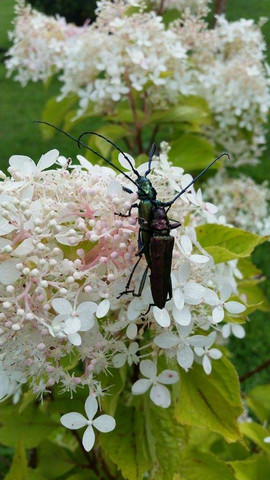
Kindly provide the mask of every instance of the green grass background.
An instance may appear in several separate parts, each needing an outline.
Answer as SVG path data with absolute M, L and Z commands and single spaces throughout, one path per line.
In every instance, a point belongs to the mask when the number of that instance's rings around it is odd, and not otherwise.
M 10 44 L 7 34 L 8 30 L 12 29 L 13 7 L 13 0 L 0 0 L 1 13 L 0 22 L 0 94 L 1 98 L 0 121 L 0 168 L 6 169 L 9 157 L 14 154 L 25 154 L 37 161 L 41 155 L 51 148 L 55 148 L 55 138 L 46 143 L 41 137 L 38 126 L 32 122 L 41 118 L 41 114 L 46 101 L 51 97 L 59 92 L 59 84 L 57 80 L 53 80 L 47 91 L 41 82 L 35 83 L 30 83 L 23 89 L 19 83 L 5 77 L 4 54 Z M 241 377 L 246 371 L 254 368 L 269 357 L 270 342 L 269 314 L 257 312 L 251 316 L 251 320 L 247 325 L 247 337 L 243 340 L 232 340 L 230 344 L 234 361 Z M 270 17 L 270 0 L 228 0 L 226 17 L 230 20 L 235 20 L 242 17 L 258 19 L 263 16 Z M 268 145 L 260 165 L 253 167 L 245 167 L 241 169 L 260 182 L 266 179 L 270 182 L 270 135 L 268 135 Z M 256 249 L 254 260 L 267 277 L 267 281 L 262 285 L 270 298 L 270 243 Z M 64 137 L 58 136 L 57 141 L 57 147 L 63 155 L 75 157 L 78 152 L 77 146 L 67 142 Z M 247 389 L 260 382 L 270 382 L 270 370 L 265 370 L 259 375 L 253 377 L 244 384 Z M 262 28 L 269 48 L 268 57 L 270 61 L 270 21 Z M 81 124 L 75 135 L 84 129 Z

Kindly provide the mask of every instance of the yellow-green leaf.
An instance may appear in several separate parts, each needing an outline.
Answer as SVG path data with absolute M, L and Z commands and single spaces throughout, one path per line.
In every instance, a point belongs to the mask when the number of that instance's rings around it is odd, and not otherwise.
M 188 172 L 201 169 L 210 163 L 215 157 L 215 153 L 213 145 L 209 142 L 203 137 L 190 133 L 186 133 L 177 138 L 178 139 L 172 142 L 171 143 L 170 160 L 173 161 L 174 165 L 179 166 L 183 168 Z
M 42 121 L 48 122 L 56 126 L 60 126 L 63 120 L 63 118 L 76 102 L 78 98 L 74 95 L 71 95 L 60 101 L 57 100 L 57 96 L 52 98 L 48 100 L 43 111 L 42 116 Z M 48 140 L 54 137 L 55 133 L 54 129 L 46 125 L 40 125 L 42 135 L 45 140 Z
M 257 455 L 255 455 L 245 460 L 237 461 L 233 461 L 229 462 L 234 471 L 235 477 L 238 480 L 265 480 L 270 478 L 270 462 L 268 458 Z
M 269 454 L 270 454 L 270 444 L 264 442 L 264 438 L 265 438 L 269 436 L 269 431 L 267 431 L 264 427 L 259 424 L 255 422 L 246 422 L 240 424 L 240 430 L 242 434 L 251 440 L 263 450 Z
M 238 258 L 248 257 L 252 252 L 256 246 L 266 241 L 268 237 L 262 237 L 247 231 L 236 228 L 231 228 L 226 226 L 213 224 L 200 225 L 196 230 L 198 240 L 204 249 L 211 255 L 212 255 L 216 263 L 223 262 Z
M 199 426 L 214 431 L 223 435 L 228 442 L 233 442 L 241 439 L 237 419 L 242 411 L 242 405 L 238 377 L 233 365 L 224 356 L 219 360 L 212 362 L 213 368 L 211 375 L 206 375 L 202 367 L 195 364 L 193 368 L 188 372 L 181 373 L 181 384 L 180 393 L 175 412 L 176 419 L 182 424 Z
M 252 389 L 249 393 L 245 398 L 246 404 L 255 414 L 262 423 L 270 420 L 270 383 L 265 385 L 259 385 Z
M 28 480 L 28 471 L 26 453 L 23 440 L 20 436 L 19 438 L 13 458 L 11 467 L 8 474 L 6 475 L 5 480 Z
M 235 480 L 234 474 L 229 466 L 225 462 L 209 452 L 205 453 L 197 450 L 188 450 L 183 459 L 181 463 L 180 472 L 180 476 L 174 480 L 195 480 L 201 479 L 210 480 Z

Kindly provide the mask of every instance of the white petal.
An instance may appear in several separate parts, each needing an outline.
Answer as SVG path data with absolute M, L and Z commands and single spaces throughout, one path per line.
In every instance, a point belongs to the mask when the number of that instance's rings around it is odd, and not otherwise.
M 89 318 L 91 316 L 96 312 L 97 308 L 97 304 L 93 302 L 83 302 L 77 307 L 76 311 L 78 315 L 80 318 L 86 316 Z
M 177 274 L 179 281 L 183 283 L 184 282 L 186 281 L 190 274 L 191 266 L 190 268 L 190 263 L 187 261 L 185 261 L 184 264 L 181 265 L 177 272 Z
M 270 443 L 270 436 L 266 437 L 265 437 L 263 441 L 266 443 Z
M 209 305 L 214 306 L 219 305 L 220 301 L 216 292 L 208 288 L 207 288 L 205 293 L 204 296 L 204 301 Z
M 93 316 L 92 317 L 86 318 L 84 318 L 80 317 L 80 324 L 81 322 L 80 328 L 79 330 L 83 332 L 89 331 L 94 325 L 95 324 L 95 320 Z
M 34 251 L 33 240 L 32 238 L 28 238 L 24 240 L 20 243 L 20 244 L 13 252 L 14 255 L 17 256 L 24 256 L 29 254 Z
M 228 323 L 224 325 L 223 324 L 222 330 L 222 334 L 223 338 L 228 338 L 230 335 L 231 331 L 231 327 L 229 323 Z
M 205 202 L 205 209 L 209 214 L 213 215 L 217 213 L 218 211 L 218 207 L 217 207 L 213 204 L 209 202 Z
M 227 284 L 224 284 L 220 291 L 220 297 L 222 301 L 223 302 L 224 302 L 229 298 L 230 298 L 232 292 L 232 288 L 230 284 L 229 283 L 225 283 Z
M 194 282 L 188 282 L 184 287 L 185 302 L 191 305 L 197 305 L 201 303 L 202 302 L 205 290 L 203 286 Z
M 153 308 L 153 315 L 156 321 L 160 326 L 165 328 L 170 326 L 170 317 L 168 312 L 166 308 L 161 309 L 155 306 Z
M 194 335 L 189 338 L 189 340 L 190 344 L 195 347 L 200 347 L 198 348 L 204 347 L 206 346 L 208 341 L 208 337 L 203 335 Z
M 190 239 L 187 235 L 182 235 L 180 241 L 182 247 L 185 254 L 190 255 L 192 251 L 192 243 Z
M 40 171 L 41 171 L 48 168 L 53 165 L 56 161 L 59 155 L 59 151 L 55 149 L 53 149 L 46 153 L 47 154 L 42 155 L 37 165 L 37 169 Z
M 87 425 L 87 421 L 85 417 L 79 413 L 75 412 L 71 412 L 62 416 L 60 419 L 61 424 L 67 428 L 72 429 L 77 429 L 81 428 L 86 425 Z
M 133 167 L 135 167 L 135 162 L 133 157 L 127 153 L 123 152 L 126 154 L 124 156 L 121 152 L 118 156 L 118 160 L 121 166 L 128 170 L 132 170 L 132 169 L 128 161 L 129 160 Z M 127 156 L 128 160 L 126 158 Z
M 232 332 L 234 336 L 240 339 L 245 337 L 245 330 L 243 326 L 238 324 L 231 324 L 231 326 Z
M 129 321 L 133 321 L 137 319 L 141 313 L 143 308 L 143 304 L 140 298 L 134 298 L 130 303 L 128 306 L 127 312 L 127 316 Z
M 194 359 L 194 354 L 191 348 L 187 345 L 182 345 L 181 348 L 178 349 L 177 354 L 177 360 L 180 366 L 186 370 L 187 370 L 192 366 Z
M 193 254 L 190 256 L 190 260 L 196 263 L 200 264 L 204 264 L 208 262 L 209 262 L 209 257 L 208 257 L 204 255 L 197 254 Z
M 106 316 L 109 311 L 110 307 L 110 303 L 109 299 L 104 299 L 98 306 L 96 312 L 96 317 L 98 318 L 102 318 Z
M 106 433 L 112 431 L 115 427 L 116 423 L 114 418 L 111 416 L 106 414 L 102 414 L 104 415 L 101 415 L 93 421 L 93 426 L 98 430 L 101 432 Z
M 85 406 L 84 407 L 88 418 L 90 421 L 94 417 L 97 412 L 98 408 L 98 403 L 96 399 L 97 398 L 92 395 L 89 395 L 86 400 L 85 402 Z
M 126 333 L 127 337 L 131 340 L 134 339 L 137 335 L 137 330 L 138 332 L 137 325 L 134 323 L 130 323 L 127 328 Z
M 159 383 L 166 384 L 172 384 L 176 383 L 179 379 L 179 376 L 177 372 L 173 370 L 165 370 L 158 375 L 157 380 Z
M 29 157 L 28 156 L 20 155 L 14 155 L 10 157 L 9 162 L 10 166 L 24 176 L 30 176 L 35 172 L 36 168 L 35 162 Z
M 84 449 L 88 452 L 93 448 L 95 441 L 95 434 L 93 429 L 91 425 L 89 425 L 85 431 L 83 435 L 82 442 Z
M 142 360 L 140 363 L 140 372 L 146 377 L 151 379 L 155 377 L 157 373 L 157 369 L 156 365 L 153 361 L 149 360 Z
M 169 348 L 175 347 L 179 342 L 179 340 L 177 336 L 170 332 L 169 332 L 158 335 L 154 339 L 154 343 L 159 347 L 164 349 Z
M 136 342 L 132 342 L 129 347 L 128 349 L 130 354 L 133 355 L 136 353 L 137 353 L 137 352 L 139 348 L 139 344 Z
M 179 288 L 175 288 L 177 289 L 173 290 L 173 300 L 175 305 L 178 310 L 181 310 L 183 308 L 184 304 L 184 296 L 182 290 Z
M 0 217 L 0 234 L 1 236 L 4 235 L 11 233 L 17 227 L 8 222 L 6 219 L 1 216 Z
M 203 367 L 204 370 L 207 375 L 209 375 L 211 373 L 212 369 L 211 361 L 207 355 L 204 355 L 202 363 Z
M 186 307 L 185 307 L 181 310 L 180 311 L 175 308 L 174 307 L 172 313 L 175 320 L 178 324 L 183 326 L 187 326 L 190 324 L 191 320 L 191 315 L 190 310 Z
M 156 385 L 151 388 L 150 395 L 151 400 L 158 406 L 162 407 L 163 408 L 167 408 L 169 407 L 171 402 L 170 393 L 168 389 L 162 385 Z
M 119 353 L 114 356 L 112 360 L 114 368 L 120 368 L 125 364 L 127 357 L 127 355 L 123 353 Z
M 78 333 L 68 334 L 68 339 L 70 342 L 71 343 L 76 346 L 80 346 L 82 342 L 80 335 Z
M 16 269 L 16 265 L 18 262 L 18 260 L 12 260 L 14 259 L 10 260 L 7 260 L 1 263 L 0 266 L 0 283 L 7 285 L 12 284 L 21 276 L 21 272 L 20 272 Z
M 93 167 L 90 161 L 89 161 L 84 157 L 82 155 L 78 155 L 76 156 L 81 166 L 87 170 L 88 171 L 90 171 Z
M 225 309 L 230 313 L 234 314 L 238 314 L 243 312 L 247 309 L 246 308 L 243 304 L 236 301 L 229 301 L 231 302 L 226 302 L 224 305 Z
M 71 314 L 73 309 L 69 301 L 63 298 L 56 298 L 52 300 L 52 305 L 54 309 L 57 313 L 64 314 Z
M 213 309 L 212 314 L 213 321 L 215 324 L 221 322 L 224 318 L 224 310 L 222 306 L 220 305 Z
M 211 358 L 214 359 L 218 359 L 222 357 L 222 352 L 219 350 L 215 348 L 211 349 L 210 349 L 208 353 Z
M 68 335 L 73 334 L 79 331 L 80 329 L 81 323 L 79 318 L 77 317 L 69 317 L 65 322 L 64 332 Z
M 137 381 L 132 385 L 132 394 L 135 395 L 139 395 L 144 393 L 148 390 L 152 383 L 151 380 L 147 379 L 141 379 Z

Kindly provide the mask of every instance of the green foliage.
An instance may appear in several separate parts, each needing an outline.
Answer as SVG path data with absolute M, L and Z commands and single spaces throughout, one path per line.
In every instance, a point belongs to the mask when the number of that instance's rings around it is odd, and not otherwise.
M 175 478 L 175 480 L 198 480 L 199 478 L 203 478 L 207 480 L 214 480 L 218 479 L 227 480 L 234 480 L 235 478 L 232 471 L 228 465 L 223 461 L 217 458 L 216 456 L 209 452 L 206 453 L 195 450 L 188 449 L 184 455 L 183 461 L 180 468 L 180 475 Z
M 95 16 L 94 11 L 96 7 L 96 0 L 87 0 L 85 3 L 85 0 L 29 0 L 29 2 L 34 8 L 43 12 L 48 15 L 53 15 L 58 14 L 65 17 L 68 22 L 72 22 L 78 25 L 83 25 L 86 20 L 89 19 L 94 20 Z

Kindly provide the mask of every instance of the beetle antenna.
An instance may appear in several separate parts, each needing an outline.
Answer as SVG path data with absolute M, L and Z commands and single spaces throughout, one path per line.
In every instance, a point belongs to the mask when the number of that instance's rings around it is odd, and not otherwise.
M 151 168 L 152 160 L 156 150 L 156 146 L 155 143 L 153 143 L 150 150 L 149 157 L 148 168 L 146 172 L 145 173 L 146 178 L 147 176 L 151 171 Z
M 100 134 L 92 131 L 86 131 L 79 136 L 78 141 L 78 146 L 82 145 L 81 140 L 81 139 L 84 135 L 89 134 L 97 136 L 103 139 L 108 143 L 110 144 L 120 152 L 124 157 L 130 166 L 133 172 L 139 179 L 140 177 L 140 176 L 139 172 L 135 169 L 130 160 L 123 150 L 119 147 L 113 142 L 111 140 Z
M 137 185 L 135 181 L 124 172 L 118 167 L 111 162 L 111 161 L 107 159 L 101 154 L 93 149 L 82 142 L 79 144 L 96 155 L 102 159 L 120 173 L 124 176 L 131 182 L 135 185 L 137 189 L 141 191 L 144 195 L 146 195 L 150 202 L 154 205 L 155 203 L 149 196 L 141 187 Z M 37 123 L 46 125 L 58 131 L 77 143 L 78 145 L 78 139 L 61 129 L 50 123 L 45 121 L 34 121 L 34 123 Z
M 167 213 L 169 209 L 175 201 L 189 189 L 205 172 L 217 161 L 222 157 L 226 155 L 228 158 L 229 159 L 230 159 L 230 155 L 226 152 L 224 152 L 221 154 L 211 162 L 209 163 L 207 167 L 198 174 L 185 188 L 178 193 L 172 201 L 163 203 L 163 206 L 168 207 Z

